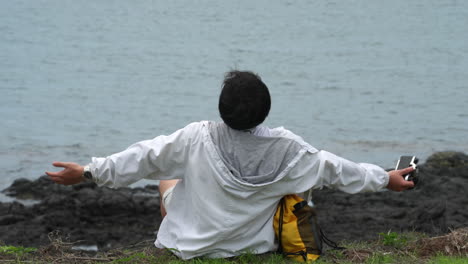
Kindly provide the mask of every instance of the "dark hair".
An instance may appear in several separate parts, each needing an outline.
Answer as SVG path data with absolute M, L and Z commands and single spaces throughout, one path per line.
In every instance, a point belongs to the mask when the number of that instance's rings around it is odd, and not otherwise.
M 269 112 L 271 104 L 270 94 L 267 87 L 262 81 L 260 77 L 254 73 L 247 71 L 231 71 L 226 73 L 222 90 L 220 95 L 218 108 L 219 108 L 220 115 L 224 122 L 230 127 L 237 130 L 244 130 L 253 128 L 262 123 L 266 118 Z

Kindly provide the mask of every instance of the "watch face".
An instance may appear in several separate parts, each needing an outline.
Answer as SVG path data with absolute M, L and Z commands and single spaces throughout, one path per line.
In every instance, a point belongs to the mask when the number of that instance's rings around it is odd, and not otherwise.
M 92 179 L 92 175 L 90 171 L 85 171 L 84 173 L 84 177 L 87 179 L 91 180 Z

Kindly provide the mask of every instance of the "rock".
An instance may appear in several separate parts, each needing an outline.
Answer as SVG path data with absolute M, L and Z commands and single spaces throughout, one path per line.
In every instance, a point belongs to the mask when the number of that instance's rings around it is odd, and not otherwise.
M 43 175 L 36 180 L 32 181 L 25 179 L 19 179 L 15 180 L 11 186 L 4 190 L 2 192 L 9 196 L 15 197 L 20 199 L 29 200 L 27 199 L 35 200 L 39 200 L 47 196 L 51 193 L 60 194 L 58 193 L 66 194 L 70 192 L 75 187 L 69 186 L 65 186 L 56 184 L 47 176 Z M 86 184 L 79 184 L 83 186 L 86 186 Z M 90 183 L 94 185 L 94 183 Z
M 468 169 L 468 155 L 461 152 L 445 151 L 447 152 L 439 152 L 435 153 L 428 158 L 425 164 L 426 167 L 433 169 L 440 169 L 444 170 L 454 168 L 461 168 Z
M 157 186 L 149 186 L 142 188 L 123 188 L 115 190 L 107 188 L 98 188 L 94 183 L 84 183 L 72 186 L 63 186 L 54 183 L 44 176 L 34 181 L 22 179 L 16 181 L 8 188 L 4 192 L 8 195 L 22 199 L 27 198 L 40 200 L 40 203 L 28 207 L 16 202 L 8 204 L 0 203 L 0 241 L 10 245 L 33 246 L 38 246 L 50 243 L 49 232 L 59 232 L 63 240 L 76 241 L 89 245 L 97 245 L 101 249 L 125 246 L 145 240 L 155 239 L 154 233 L 157 229 L 161 220 L 159 208 L 159 195 Z
M 18 222 L 26 220 L 25 219 L 25 217 L 20 215 L 16 215 L 11 214 L 7 215 L 0 216 L 0 225 L 9 225 L 14 224 Z

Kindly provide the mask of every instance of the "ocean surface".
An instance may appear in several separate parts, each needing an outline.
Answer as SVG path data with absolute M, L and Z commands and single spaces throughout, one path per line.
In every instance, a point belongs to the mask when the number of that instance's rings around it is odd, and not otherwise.
M 52 161 L 73 161 L 84 164 L 93 156 L 104 156 L 123 150 L 134 142 L 173 132 L 191 122 L 202 120 L 218 120 L 217 101 L 224 73 L 230 69 L 251 70 L 258 73 L 269 87 L 272 95 L 272 110 L 265 124 L 271 127 L 283 126 L 293 131 L 317 148 L 327 150 L 357 162 L 371 162 L 391 169 L 401 154 L 415 154 L 423 161 L 433 152 L 445 150 L 468 151 L 468 1 L 461 0 L 327 1 L 161 1 L 139 0 L 76 1 L 66 0 L 0 0 L 0 191 L 20 177 L 33 179 L 52 169 Z

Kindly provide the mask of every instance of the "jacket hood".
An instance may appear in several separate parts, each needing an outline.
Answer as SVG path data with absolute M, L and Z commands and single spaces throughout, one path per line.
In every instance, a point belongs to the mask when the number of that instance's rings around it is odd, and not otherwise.
M 209 122 L 209 129 L 210 135 L 221 159 L 234 177 L 251 184 L 262 184 L 274 181 L 277 176 L 282 172 L 295 157 L 302 147 L 296 140 L 280 136 L 276 131 L 263 126 L 259 126 L 253 129 L 243 131 L 235 130 L 222 123 Z

